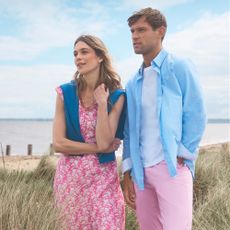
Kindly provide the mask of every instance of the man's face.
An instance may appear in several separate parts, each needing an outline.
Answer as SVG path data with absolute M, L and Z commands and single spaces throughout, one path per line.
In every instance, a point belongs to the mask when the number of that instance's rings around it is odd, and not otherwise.
M 146 55 L 153 52 L 161 47 L 162 27 L 159 28 L 155 30 L 153 30 L 151 26 L 145 19 L 145 17 L 141 17 L 138 21 L 133 24 L 130 28 L 132 35 L 132 40 L 135 53 L 138 54 Z

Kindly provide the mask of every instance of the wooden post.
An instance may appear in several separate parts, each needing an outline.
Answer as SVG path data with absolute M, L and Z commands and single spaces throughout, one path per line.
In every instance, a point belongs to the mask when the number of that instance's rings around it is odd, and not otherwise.
M 6 145 L 6 156 L 10 156 L 11 148 L 11 146 L 10 145 Z
M 32 144 L 28 144 L 27 147 L 27 155 L 32 155 Z
M 54 155 L 54 150 L 52 142 L 50 145 L 49 151 L 50 155 Z

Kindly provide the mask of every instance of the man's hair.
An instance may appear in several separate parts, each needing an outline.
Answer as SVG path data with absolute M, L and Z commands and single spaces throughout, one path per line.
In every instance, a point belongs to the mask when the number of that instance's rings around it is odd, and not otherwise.
M 128 18 L 128 24 L 130 27 L 142 17 L 145 17 L 146 21 L 150 24 L 153 30 L 155 30 L 160 27 L 163 26 L 166 28 L 167 28 L 167 24 L 165 16 L 158 10 L 157 9 L 153 9 L 149 7 L 147 8 L 141 9 L 140 11 L 134 12 L 134 14 Z

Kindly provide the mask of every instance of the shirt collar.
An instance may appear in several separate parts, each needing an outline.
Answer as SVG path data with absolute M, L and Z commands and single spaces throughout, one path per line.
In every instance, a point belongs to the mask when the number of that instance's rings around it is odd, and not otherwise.
M 160 69 L 162 64 L 168 53 L 162 48 L 161 50 L 156 57 L 152 60 L 151 65 L 154 66 L 158 67 Z
M 160 52 L 158 54 L 151 62 L 151 66 L 153 66 L 154 70 L 156 70 L 159 74 L 160 72 L 160 70 L 161 66 L 167 55 L 168 54 L 167 51 L 162 48 Z M 141 67 L 139 69 L 138 74 L 139 72 L 137 79 L 139 79 L 143 77 L 144 63 L 142 63 Z

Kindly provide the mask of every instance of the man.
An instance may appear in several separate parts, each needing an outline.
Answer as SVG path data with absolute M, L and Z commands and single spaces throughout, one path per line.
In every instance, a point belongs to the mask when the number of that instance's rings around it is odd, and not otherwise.
M 165 17 L 157 10 L 150 8 L 145 8 L 133 14 L 128 20 L 132 35 L 132 40 L 135 53 L 143 55 L 143 64 L 132 79 L 130 79 L 126 86 L 127 94 L 128 114 L 124 134 L 125 135 L 123 152 L 124 194 L 127 204 L 136 210 L 137 217 L 141 230 L 184 230 L 191 229 L 192 223 L 192 199 L 194 168 L 195 160 L 197 156 L 197 149 L 205 127 L 205 114 L 203 101 L 196 71 L 190 62 L 178 58 L 166 52 L 162 47 L 162 42 L 166 32 L 167 25 Z

